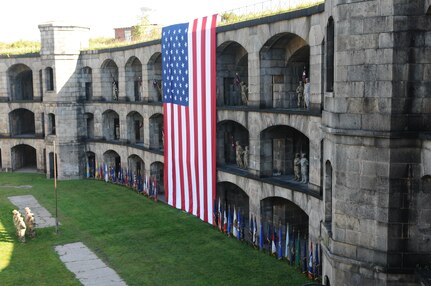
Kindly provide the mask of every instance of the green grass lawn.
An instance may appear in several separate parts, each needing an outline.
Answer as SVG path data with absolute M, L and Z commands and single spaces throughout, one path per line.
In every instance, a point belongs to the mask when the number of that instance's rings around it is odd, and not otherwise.
M 72 273 L 67 270 L 54 250 L 55 245 L 81 241 L 109 266 L 113 268 L 129 285 L 301 285 L 309 281 L 305 276 L 285 262 L 260 252 L 244 242 L 225 236 L 212 226 L 191 215 L 187 214 L 162 203 L 156 203 L 124 187 L 98 181 L 88 180 L 58 181 L 58 216 L 60 223 L 59 234 L 55 234 L 55 227 L 38 229 L 36 238 L 24 244 L 19 243 L 15 235 L 11 211 L 15 208 L 6 197 L 10 196 L 31 194 L 54 215 L 55 211 L 55 202 L 53 181 L 45 179 L 43 175 L 33 174 L 0 173 L 0 285 L 81 285 Z M 6 187 L 8 185 L 33 185 L 32 189 L 22 189 Z

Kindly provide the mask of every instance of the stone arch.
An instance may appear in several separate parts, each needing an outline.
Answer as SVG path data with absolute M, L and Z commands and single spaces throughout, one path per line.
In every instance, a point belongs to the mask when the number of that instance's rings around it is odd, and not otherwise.
M 80 87 L 80 97 L 86 100 L 92 100 L 93 94 L 93 87 L 92 82 L 93 84 L 92 72 L 92 68 L 88 66 L 84 66 L 86 67 L 81 68 L 79 77 Z
M 133 174 L 135 174 L 138 176 L 142 176 L 144 172 L 145 168 L 145 164 L 142 158 L 139 156 L 135 154 L 133 154 L 128 157 L 127 165 L 129 170 L 131 170 Z
M 107 150 L 107 151 L 103 153 L 103 160 L 106 165 L 107 165 L 109 170 L 112 168 L 114 168 L 115 174 L 118 174 L 120 172 L 121 168 L 121 158 L 119 154 L 116 151 L 112 150 Z
M 262 224 L 264 228 L 264 232 L 265 238 L 268 234 L 268 230 L 274 231 L 274 228 L 282 228 L 282 237 L 286 237 L 287 224 L 289 227 L 289 236 L 295 238 L 295 241 L 299 237 L 302 245 L 308 239 L 309 229 L 309 217 L 306 212 L 294 203 L 284 198 L 278 197 L 268 197 L 261 200 L 260 205 L 261 214 L 260 215 Z M 284 252 L 284 244 L 283 246 L 283 254 Z
M 164 126 L 163 114 L 159 113 L 157 113 L 152 115 L 149 119 L 150 128 L 149 132 L 150 142 L 150 149 L 163 150 L 164 146 L 163 138 L 164 136 L 163 126 Z
M 163 91 L 162 84 L 162 56 L 161 52 L 155 52 L 150 58 L 147 64 L 148 86 L 148 102 L 162 102 L 162 89 Z
M 32 100 L 34 99 L 33 86 L 33 74 L 31 69 L 27 65 L 23 64 L 15 64 L 9 68 L 7 72 L 8 78 L 8 92 L 10 95 L 10 101 Z
M 15 170 L 28 171 L 26 170 L 32 171 L 36 171 L 37 169 L 37 164 L 36 149 L 33 147 L 29 145 L 25 144 L 19 144 L 11 148 L 11 156 L 12 170 L 17 171 Z
M 293 108 L 304 107 L 298 105 L 296 90 L 299 80 L 304 81 L 308 76 L 310 57 L 310 47 L 304 39 L 295 34 L 286 32 L 274 35 L 264 44 L 260 51 L 260 66 L 261 96 L 260 103 L 261 107 L 272 108 Z M 305 78 L 303 75 L 304 71 L 306 74 Z
M 216 191 L 216 197 L 215 202 L 217 210 L 220 203 L 221 211 L 226 211 L 227 216 L 230 210 L 231 216 L 233 216 L 234 208 L 238 214 L 240 211 L 240 215 L 243 219 L 241 224 L 246 230 L 249 226 L 250 211 L 249 204 L 249 197 L 245 191 L 235 184 L 225 181 L 223 182 L 217 182 Z M 249 240 L 251 239 L 246 231 L 247 234 L 246 239 Z
M 110 109 L 105 111 L 102 115 L 103 119 L 103 135 L 106 141 L 107 140 L 119 140 L 120 138 L 120 122 L 118 113 Z
M 324 200 L 325 206 L 324 210 L 325 214 L 325 223 L 327 226 L 328 231 L 331 232 L 332 226 L 332 207 L 333 185 L 333 170 L 331 162 L 328 159 L 325 164 L 324 191 Z
M 283 125 L 276 125 L 265 129 L 260 133 L 261 153 L 260 151 L 261 160 L 261 164 L 260 168 L 261 176 L 268 177 L 275 176 L 284 181 L 290 181 L 294 182 L 294 163 L 296 154 L 306 154 L 305 157 L 309 161 L 309 145 L 310 143 L 308 137 L 299 131 L 289 126 Z
M 140 60 L 136 57 L 132 55 L 126 63 L 125 69 L 126 87 L 126 99 L 130 101 L 134 101 L 136 102 L 141 101 L 142 91 L 142 64 Z
M 27 109 L 20 108 L 14 110 L 9 113 L 9 117 L 10 131 L 11 136 L 30 137 L 35 137 L 35 117 L 33 112 Z
M 245 149 L 245 146 L 249 146 L 249 132 L 246 127 L 234 121 L 230 120 L 225 120 L 217 123 L 217 128 L 216 132 L 217 136 L 217 163 L 222 165 L 227 164 L 232 164 L 237 165 L 236 149 L 237 143 L 244 149 Z
M 100 74 L 101 78 L 100 80 L 102 88 L 102 95 L 104 100 L 111 101 L 118 101 L 119 97 L 119 83 L 118 79 L 119 73 L 117 64 L 111 59 L 107 59 L 102 63 L 101 68 Z
M 241 99 L 241 86 L 240 82 L 244 82 L 245 86 L 248 86 L 248 53 L 242 45 L 234 41 L 227 41 L 217 47 L 216 67 L 217 71 L 217 105 L 220 106 L 247 105 L 247 102 Z
M 87 178 L 93 178 L 95 177 L 96 163 L 96 157 L 95 153 L 91 151 L 87 151 L 86 154 L 86 168 Z
M 126 121 L 127 119 L 127 140 L 132 144 L 138 144 L 142 145 L 144 140 L 144 136 L 143 119 L 142 115 L 139 112 L 135 111 L 131 111 L 127 116 Z
M 158 161 L 151 163 L 150 168 L 150 178 L 151 180 L 155 180 L 158 188 L 158 195 L 164 194 L 164 165 L 162 162 Z

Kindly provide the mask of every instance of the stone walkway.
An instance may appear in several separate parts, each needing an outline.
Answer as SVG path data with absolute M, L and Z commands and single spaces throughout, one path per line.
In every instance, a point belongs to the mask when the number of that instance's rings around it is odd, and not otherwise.
M 128 286 L 118 275 L 115 271 L 110 268 L 102 261 L 81 242 L 77 242 L 64 245 L 56 246 L 55 250 L 58 254 L 61 260 L 69 271 L 73 272 L 82 284 L 86 286 Z M 36 222 L 36 228 L 41 228 L 55 226 L 55 218 L 43 207 L 39 203 L 32 195 L 24 195 L 22 196 L 13 196 L 8 198 L 12 203 L 18 207 L 20 212 L 23 214 L 25 213 L 24 207 L 29 207 L 35 216 Z
M 118 286 L 127 285 L 118 275 L 115 271 L 110 268 L 103 262 L 81 242 L 77 242 L 64 245 L 56 246 L 55 249 L 62 261 L 69 270 L 74 273 L 81 283 L 86 286 L 94 286 L 98 285 L 103 286 L 107 285 Z
M 25 213 L 24 207 L 29 207 L 34 214 L 36 223 L 36 228 L 43 228 L 48 227 L 55 226 L 55 218 L 43 207 L 39 203 L 32 195 L 24 195 L 22 196 L 13 196 L 8 198 L 12 203 L 18 207 L 22 215 L 26 214 Z

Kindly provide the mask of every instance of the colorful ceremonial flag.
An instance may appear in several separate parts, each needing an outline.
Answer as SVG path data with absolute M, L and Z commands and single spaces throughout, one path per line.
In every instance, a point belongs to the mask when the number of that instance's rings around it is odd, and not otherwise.
M 237 216 L 235 207 L 234 205 L 233 221 L 233 236 L 236 237 L 237 237 L 238 232 L 237 228 L 238 224 L 237 226 L 238 221 L 237 220 Z
M 309 253 L 308 270 L 308 277 L 311 279 L 313 279 L 313 245 L 311 240 L 310 243 L 310 249 Z
M 264 242 L 263 241 L 263 226 L 262 222 L 260 222 L 260 226 L 259 239 L 259 248 L 262 252 Z
M 253 244 L 256 245 L 257 245 L 257 225 L 256 216 L 254 217 L 253 234 Z
M 290 263 L 291 261 L 290 255 L 289 240 L 289 225 L 287 222 L 286 227 L 286 231 L 285 248 L 285 257 Z
M 108 182 L 109 178 L 108 167 L 106 163 L 104 163 L 104 172 L 105 182 Z
M 228 208 L 228 222 L 227 233 L 229 237 L 231 233 L 231 229 L 232 223 L 231 216 L 230 205 Z
M 238 208 L 238 212 L 237 227 L 237 239 L 240 240 L 241 238 L 241 226 L 242 220 L 241 222 L 240 208 Z
M 277 250 L 276 247 L 276 243 L 275 234 L 276 230 L 275 229 L 275 225 L 272 232 L 271 243 L 271 253 L 272 255 L 276 255 Z
M 86 172 L 86 177 L 89 178 L 90 178 L 90 165 L 88 160 L 87 159 Z
M 228 229 L 227 230 L 228 225 L 228 221 L 226 213 L 226 209 L 224 209 L 223 212 L 224 215 L 223 228 L 224 233 L 227 233 Z
M 210 17 L 206 17 L 187 23 L 173 25 L 162 28 L 162 71 L 163 75 L 164 143 L 164 166 L 166 193 L 166 201 L 170 205 L 188 212 L 211 224 L 213 203 L 215 196 L 216 171 L 215 167 L 216 141 L 216 38 L 215 32 L 217 19 L 217 14 Z
M 282 228 L 280 223 L 279 225 L 278 232 L 278 236 L 277 240 L 278 244 L 278 259 L 282 259 L 283 255 L 282 250 Z

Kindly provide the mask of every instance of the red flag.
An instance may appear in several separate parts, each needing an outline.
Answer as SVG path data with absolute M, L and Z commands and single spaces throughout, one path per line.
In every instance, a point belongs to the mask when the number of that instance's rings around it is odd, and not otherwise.
M 162 28 L 162 53 L 164 128 L 164 168 L 166 189 L 165 194 L 168 204 L 191 213 L 212 225 L 213 215 L 213 204 L 215 197 L 215 190 L 216 118 L 216 63 L 215 59 L 216 43 L 216 37 L 215 33 L 217 14 L 213 16 L 195 20 L 189 23 L 178 24 Z

